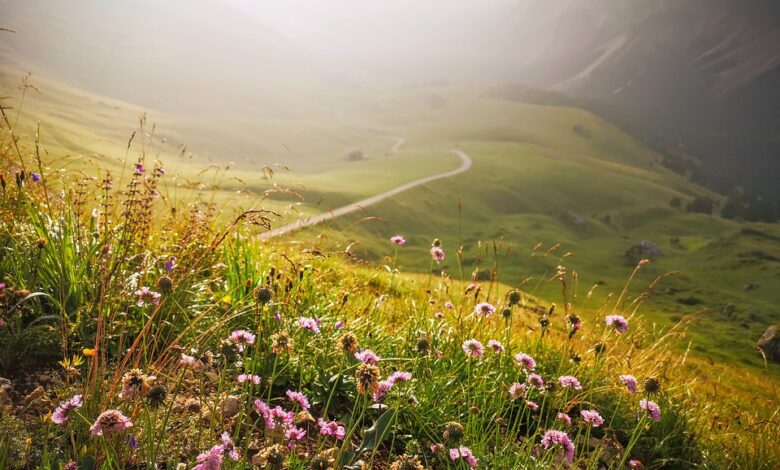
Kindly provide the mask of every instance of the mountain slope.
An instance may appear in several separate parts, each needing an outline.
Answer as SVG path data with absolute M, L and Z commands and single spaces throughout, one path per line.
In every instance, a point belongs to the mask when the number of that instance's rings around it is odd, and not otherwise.
M 628 114 L 636 122 L 652 130 L 671 146 L 684 145 L 683 150 L 704 160 L 708 178 L 726 189 L 737 182 L 778 195 L 772 176 L 780 170 L 780 162 L 776 157 L 780 144 L 780 93 L 780 6 L 772 1 L 739 2 L 731 0 L 677 2 L 625 0 L 601 0 L 596 2 L 559 2 L 552 8 L 545 2 L 534 2 L 516 11 L 514 40 L 529 39 L 533 45 L 519 48 L 517 76 L 525 81 L 575 95 L 603 101 Z

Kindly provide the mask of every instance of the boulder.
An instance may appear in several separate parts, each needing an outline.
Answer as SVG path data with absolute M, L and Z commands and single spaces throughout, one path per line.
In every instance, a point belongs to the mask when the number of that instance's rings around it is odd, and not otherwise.
M 648 240 L 643 240 L 628 249 L 624 254 L 624 258 L 627 265 L 635 265 L 643 259 L 653 259 L 662 255 L 662 252 L 656 244 Z
M 568 224 L 579 227 L 583 227 L 588 223 L 585 217 L 579 214 L 575 213 L 571 211 L 566 211 L 560 215 L 561 220 Z
M 771 360 L 775 362 L 780 362 L 780 325 L 772 325 L 767 328 L 756 344 L 756 347 L 762 351 L 768 360 Z

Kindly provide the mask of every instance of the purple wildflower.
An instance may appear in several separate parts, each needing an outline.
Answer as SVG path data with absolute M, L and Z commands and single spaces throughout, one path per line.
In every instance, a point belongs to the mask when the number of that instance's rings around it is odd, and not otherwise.
M 653 420 L 657 422 L 661 422 L 661 411 L 659 406 L 653 401 L 642 399 L 640 402 L 640 408 Z
M 628 329 L 628 322 L 623 316 L 619 315 L 610 315 L 606 317 L 605 322 L 607 326 L 612 327 L 620 334 L 625 333 Z
M 405 237 L 398 235 L 391 237 L 390 240 L 393 244 L 400 246 L 404 245 L 406 242 Z
M 169 271 L 173 270 L 176 264 L 177 259 L 175 256 L 171 256 L 165 265 L 165 271 Z
M 59 404 L 51 416 L 52 421 L 57 424 L 63 424 L 68 421 L 70 411 L 74 409 L 81 409 L 83 403 L 81 394 L 77 394 L 71 398 Z
M 319 324 L 317 320 L 313 318 L 305 317 L 301 316 L 298 320 L 299 322 L 299 326 L 304 329 L 307 329 L 311 331 L 316 334 L 320 334 Z
M 41 178 L 41 175 L 38 173 L 32 172 L 31 174 L 33 182 L 39 182 Z
M 638 383 L 636 378 L 632 375 L 625 374 L 619 376 L 620 381 L 624 384 L 630 393 L 636 393 Z
M 226 452 L 229 458 L 234 461 L 239 461 L 240 457 L 238 450 L 228 432 L 224 431 L 220 437 L 222 444 L 223 451 Z

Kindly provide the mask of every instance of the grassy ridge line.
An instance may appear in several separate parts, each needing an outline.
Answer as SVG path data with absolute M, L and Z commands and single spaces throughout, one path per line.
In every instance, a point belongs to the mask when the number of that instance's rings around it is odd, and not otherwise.
M 368 198 L 362 200 L 330 211 L 326 213 L 304 219 L 291 224 L 264 232 L 260 235 L 260 239 L 265 240 L 287 234 L 300 229 L 316 225 L 333 219 L 337 217 L 358 211 L 401 193 L 437 180 L 454 176 L 467 171 L 472 166 L 472 160 L 466 153 L 460 150 L 452 150 L 450 151 L 461 159 L 461 165 L 453 170 L 428 176 L 409 182 L 397 187 Z

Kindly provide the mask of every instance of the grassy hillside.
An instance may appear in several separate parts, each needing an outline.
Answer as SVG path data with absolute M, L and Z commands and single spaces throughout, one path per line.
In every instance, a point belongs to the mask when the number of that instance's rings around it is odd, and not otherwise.
M 690 323 L 694 351 L 705 358 L 764 369 L 763 358 L 753 348 L 754 341 L 777 317 L 778 292 L 773 288 L 780 276 L 780 231 L 775 225 L 745 224 L 671 208 L 668 201 L 676 197 L 685 203 L 697 196 L 720 197 L 661 167 L 655 154 L 609 124 L 582 110 L 525 104 L 493 98 L 478 87 L 457 85 L 419 86 L 377 94 L 362 90 L 345 99 L 338 120 L 261 120 L 250 124 L 263 132 L 252 137 L 279 150 L 243 158 L 228 151 L 214 155 L 202 149 L 240 138 L 242 125 L 230 121 L 217 132 L 206 121 L 154 111 L 127 151 L 127 141 L 142 108 L 34 77 L 38 90 L 28 89 L 21 103 L 17 73 L 7 70 L 0 77 L 13 106 L 22 104 L 17 131 L 31 138 L 37 121 L 41 122 L 43 148 L 49 152 L 48 166 L 94 172 L 95 168 L 109 168 L 116 174 L 143 150 L 162 159 L 172 178 L 159 187 L 163 198 L 176 205 L 194 199 L 215 202 L 227 219 L 236 211 L 264 207 L 284 215 L 275 225 L 333 209 L 417 178 L 456 167 L 457 159 L 446 150 L 456 147 L 466 150 L 475 163 L 468 173 L 416 189 L 334 223 L 325 246 L 358 242 L 351 251 L 376 261 L 384 254 L 383 239 L 400 232 L 413 242 L 410 250 L 420 255 L 433 237 L 440 236 L 451 250 L 464 245 L 463 273 L 468 279 L 474 269 L 490 269 L 495 259 L 485 249 L 496 240 L 510 253 L 499 257 L 498 280 L 514 285 L 534 275 L 523 288 L 546 297 L 558 295 L 557 287 L 547 281 L 564 253 L 572 252 L 565 263 L 579 274 L 578 308 L 594 308 L 607 293 L 618 293 L 633 266 L 623 255 L 642 239 L 652 241 L 663 253 L 640 273 L 637 285 L 646 285 L 662 273 L 680 272 L 659 284 L 649 301 L 651 319 L 667 327 L 682 320 Z M 345 150 L 354 147 L 362 149 L 368 158 L 359 162 L 346 161 Z M 417 261 L 399 260 L 407 267 L 424 272 L 430 267 L 417 255 Z M 265 159 L 270 155 L 293 168 L 291 173 Z M 399 135 L 406 139 L 399 152 L 389 152 Z M 582 298 L 597 283 L 590 305 Z M 540 256 L 547 248 L 559 245 L 555 255 Z M 444 265 L 450 273 L 455 268 L 453 255 Z M 371 222 L 355 223 L 368 216 L 379 216 Z M 203 144 L 185 147 L 191 138 Z M 448 227 L 448 236 L 441 237 L 441 227 Z M 771 364 L 770 373 L 776 376 L 779 368 Z M 274 176 L 261 169 L 269 164 Z
M 410 191 L 367 210 L 364 214 L 333 222 L 325 246 L 337 239 L 341 247 L 356 241 L 353 252 L 377 261 L 383 253 L 382 240 L 397 232 L 412 240 L 413 259 L 398 261 L 406 267 L 426 271 L 428 266 L 420 255 L 436 235 L 442 238 L 453 255 L 459 244 L 464 246 L 463 270 L 468 278 L 474 269 L 489 269 L 498 261 L 498 279 L 514 286 L 531 275 L 536 276 L 526 288 L 545 297 L 559 294 L 557 285 L 547 282 L 563 254 L 571 252 L 565 264 L 579 273 L 579 298 L 583 308 L 594 308 L 608 292 L 618 294 L 633 266 L 623 255 L 641 240 L 650 240 L 663 252 L 640 272 L 639 283 L 645 286 L 661 274 L 680 272 L 661 281 L 650 298 L 651 318 L 667 327 L 683 319 L 690 323 L 694 351 L 714 360 L 751 365 L 756 371 L 764 368 L 763 358 L 752 346 L 763 330 L 777 318 L 778 293 L 773 287 L 780 278 L 780 229 L 770 224 L 745 224 L 669 207 L 672 197 L 686 202 L 700 195 L 719 198 L 661 167 L 653 154 L 615 128 L 582 111 L 502 102 L 473 96 L 445 107 L 418 132 L 456 144 L 474 158 L 470 172 Z M 355 226 L 356 220 L 367 215 L 378 215 L 383 221 Z M 492 256 L 491 242 L 498 240 L 509 255 Z M 454 255 L 443 265 L 450 274 L 456 272 Z M 595 295 L 589 304 L 582 298 L 596 283 Z M 555 255 L 538 256 L 548 248 L 560 244 Z M 412 133 L 408 146 L 413 149 L 417 134 Z M 450 227 L 447 236 L 441 237 L 441 226 Z M 779 372 L 777 366 L 770 366 L 773 376 Z
M 689 371 L 685 356 L 672 353 L 680 340 L 679 331 L 661 332 L 643 320 L 627 297 L 613 299 L 585 323 L 567 306 L 552 312 L 533 296 L 486 282 L 480 289 L 450 278 L 391 271 L 346 259 L 341 253 L 324 253 L 306 242 L 267 244 L 252 236 L 269 225 L 262 213 L 244 213 L 230 225 L 197 203 L 176 208 L 149 204 L 166 175 L 137 172 L 125 188 L 101 190 L 101 181 L 91 184 L 99 195 L 94 202 L 75 197 L 81 191 L 53 172 L 22 178 L 19 167 L 6 167 L 0 202 L 0 237 L 6 254 L 0 261 L 0 372 L 4 376 L 0 412 L 0 468 L 122 468 L 183 465 L 188 468 L 391 469 L 539 469 L 571 465 L 588 468 L 723 468 L 773 469 L 778 462 L 771 403 L 736 410 L 720 399 L 704 400 L 706 390 Z M 556 278 L 565 285 L 576 281 L 575 273 L 559 271 Z M 65 199 L 48 190 L 52 184 L 65 187 Z M 393 245 L 383 238 L 384 253 L 393 253 Z M 614 310 L 626 316 L 607 317 Z

